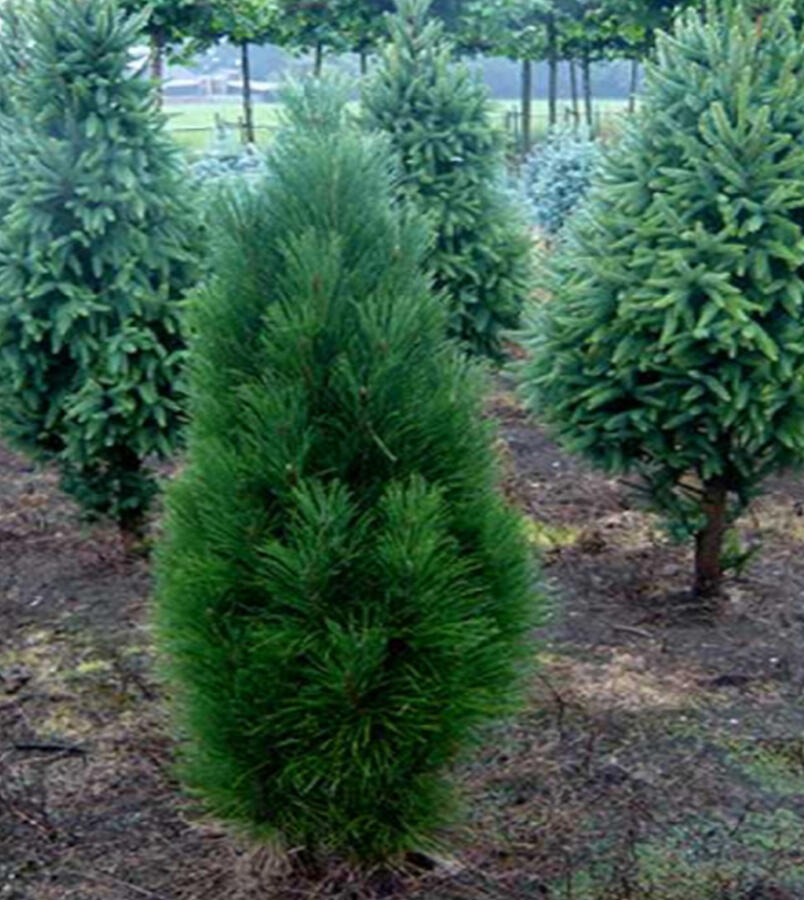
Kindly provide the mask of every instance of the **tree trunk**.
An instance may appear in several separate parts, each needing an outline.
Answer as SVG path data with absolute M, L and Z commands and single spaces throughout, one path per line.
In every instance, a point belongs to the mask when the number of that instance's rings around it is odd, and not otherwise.
M 151 36 L 150 61 L 151 77 L 156 86 L 158 103 L 161 108 L 163 100 L 164 58 L 164 40 L 163 35 L 159 32 L 154 32 Z
M 723 541 L 727 527 L 727 488 L 721 480 L 713 479 L 703 485 L 702 509 L 706 518 L 706 526 L 695 536 L 695 572 L 694 593 L 696 597 L 705 600 L 719 596 L 722 574 L 721 556 Z
M 633 114 L 636 109 L 636 103 L 639 79 L 639 59 L 631 59 L 631 65 L 629 95 L 628 110 L 629 114 Z
M 592 91 L 591 80 L 591 62 L 589 56 L 588 51 L 584 51 L 581 61 L 582 89 L 584 101 L 585 121 L 591 133 L 593 126 Z
M 134 508 L 127 508 L 118 510 L 117 523 L 123 547 L 127 555 L 135 555 L 141 552 L 143 539 L 145 537 L 147 521 L 146 512 L 146 506 L 141 505 Z M 113 463 L 123 479 L 139 480 L 142 476 L 142 461 L 134 450 L 128 447 L 119 447 Z
M 533 64 L 531 60 L 527 59 L 521 62 L 521 113 L 522 135 L 522 155 L 527 156 L 531 149 L 532 143 L 532 99 L 533 77 Z
M 249 49 L 248 42 L 244 41 L 241 44 L 242 90 L 244 121 L 244 142 L 250 144 L 255 144 L 254 114 L 251 85 L 251 75 Z
M 324 50 L 323 45 L 320 41 L 317 42 L 315 47 L 314 68 L 314 75 L 317 79 L 321 77 L 323 66 L 323 60 Z
M 557 95 L 558 53 L 557 32 L 555 18 L 551 13 L 547 20 L 547 49 L 548 71 L 548 108 L 549 112 L 548 119 L 551 128 L 557 124 Z
M 364 49 L 361 49 L 359 54 L 360 68 L 360 72 L 361 76 L 365 76 L 368 71 L 368 51 Z
M 571 95 L 573 125 L 576 131 L 580 123 L 580 115 L 578 90 L 577 67 L 575 59 L 568 60 L 569 70 L 569 75 Z

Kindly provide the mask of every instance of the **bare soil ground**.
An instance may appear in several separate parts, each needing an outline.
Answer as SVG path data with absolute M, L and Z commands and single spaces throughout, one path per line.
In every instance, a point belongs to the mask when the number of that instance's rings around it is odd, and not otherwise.
M 149 644 L 147 608 L 150 585 L 147 561 L 127 558 L 112 530 L 82 526 L 75 509 L 58 493 L 55 478 L 0 448 L 0 900 L 224 900 L 393 897 L 420 900 L 557 898 L 572 900 L 789 900 L 804 895 L 804 479 L 776 479 L 740 525 L 742 545 L 762 544 L 760 552 L 728 584 L 726 605 L 715 623 L 695 616 L 682 602 L 692 569 L 689 549 L 668 542 L 655 518 L 637 508 L 626 488 L 570 458 L 525 417 L 503 385 L 492 401 L 509 470 L 506 491 L 526 512 L 555 609 L 551 622 L 533 641 L 542 662 L 528 707 L 519 718 L 490 732 L 481 750 L 455 772 L 467 806 L 464 820 L 449 837 L 449 858 L 409 860 L 399 869 L 359 877 L 343 864 L 312 872 L 230 835 L 184 798 L 172 777 L 171 734 Z

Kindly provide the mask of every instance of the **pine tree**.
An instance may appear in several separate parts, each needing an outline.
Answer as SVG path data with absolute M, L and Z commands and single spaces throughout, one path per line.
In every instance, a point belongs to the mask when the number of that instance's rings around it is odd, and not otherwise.
M 287 96 L 290 121 L 271 152 L 268 175 L 258 189 L 233 192 L 220 208 L 212 279 L 194 301 L 190 370 L 192 407 L 187 468 L 168 493 L 168 521 L 159 559 L 157 623 L 185 734 L 184 775 L 215 815 L 240 823 L 261 839 L 281 835 L 292 845 L 374 860 L 427 843 L 450 809 L 443 770 L 489 717 L 510 709 L 520 663 L 528 653 L 527 631 L 537 605 L 519 519 L 500 498 L 478 372 L 445 336 L 445 308 L 432 295 L 421 267 L 427 232 L 421 223 L 393 208 L 390 153 L 384 142 L 341 124 L 343 96 L 312 81 Z
M 10 112 L 0 123 L 0 214 L 0 366 L 2 373 L 0 416 L 5 434 L 26 452 L 58 463 L 64 488 L 89 512 L 113 515 L 124 529 L 136 530 L 156 485 L 142 462 L 152 454 L 167 455 L 174 449 L 180 419 L 183 346 L 179 300 L 194 278 L 194 215 L 183 191 L 184 168 L 146 82 L 131 69 L 130 50 L 140 39 L 141 18 L 124 18 L 108 0 L 39 0 L 16 8 L 15 28 L 2 31 L 18 43 L 6 53 Z
M 438 19 L 428 15 L 429 0 L 400 0 L 398 15 L 388 18 L 391 41 L 365 88 L 363 98 L 366 127 L 388 134 L 404 168 L 403 192 L 429 218 L 437 238 L 427 261 L 449 306 L 449 332 L 464 341 L 470 351 L 494 357 L 501 356 L 500 332 L 516 327 L 528 291 L 530 243 L 523 217 L 501 186 L 504 161 L 501 135 L 492 125 L 486 89 L 465 65 L 455 63 L 451 46 Z
M 706 17 L 691 11 L 679 20 L 673 36 L 660 36 L 657 63 L 648 68 L 641 113 L 628 123 L 621 143 L 608 155 L 584 216 L 575 219 L 565 232 L 566 240 L 551 268 L 552 298 L 533 322 L 528 341 L 534 356 L 522 372 L 525 396 L 555 427 L 568 444 L 611 472 L 634 470 L 642 475 L 652 500 L 680 533 L 696 536 L 695 594 L 704 599 L 720 593 L 723 533 L 770 473 L 802 462 L 804 441 L 804 48 L 791 23 L 788 3 L 782 2 L 759 23 L 737 3 L 725 2 L 719 8 L 710 3 Z

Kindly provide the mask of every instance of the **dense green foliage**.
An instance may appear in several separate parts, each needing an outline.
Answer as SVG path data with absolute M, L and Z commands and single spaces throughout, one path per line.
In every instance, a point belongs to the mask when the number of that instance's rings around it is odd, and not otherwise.
M 393 0 L 331 0 L 327 3 L 311 3 L 304 0 L 274 0 L 280 15 L 281 29 L 280 38 L 290 46 L 302 49 L 309 49 L 316 46 L 337 51 L 369 49 L 382 35 L 382 16 L 393 9 Z
M 607 156 L 585 214 L 572 220 L 551 272 L 552 300 L 541 309 L 527 339 L 534 356 L 523 371 L 526 399 L 552 421 L 568 444 L 612 472 L 635 469 L 644 476 L 653 499 L 683 531 L 703 537 L 714 528 L 722 531 L 727 497 L 736 514 L 768 473 L 801 461 L 804 454 L 804 96 L 804 48 L 789 19 L 786 2 L 767 15 L 761 27 L 735 3 L 708 10 L 708 24 L 697 12 L 684 15 L 673 35 L 660 38 L 658 64 L 648 70 L 642 112 L 627 125 L 623 142 Z
M 396 8 L 396 0 L 329 0 L 325 3 L 306 0 L 250 0 L 269 4 L 276 10 L 279 27 L 276 37 L 279 43 L 296 49 L 307 50 L 314 49 L 338 52 L 351 51 L 365 54 L 374 50 L 386 38 L 385 17 Z M 463 0 L 433 0 L 430 6 L 431 13 L 439 17 L 453 29 L 457 27 Z
M 128 14 L 143 13 L 145 17 L 144 28 L 154 43 L 161 47 L 165 45 L 180 44 L 189 38 L 203 35 L 210 27 L 220 8 L 230 5 L 231 0 L 119 0 L 118 6 Z
M 193 302 L 192 410 L 187 467 L 169 492 L 166 534 L 159 561 L 157 622 L 185 733 L 184 775 L 216 815 L 242 824 L 259 837 L 282 836 L 293 846 L 340 851 L 368 860 L 425 844 L 450 811 L 443 770 L 488 717 L 510 709 L 519 663 L 528 652 L 526 633 L 536 605 L 520 522 L 498 494 L 488 423 L 483 422 L 480 375 L 445 337 L 444 308 L 431 294 L 421 266 L 428 231 L 392 206 L 391 158 L 385 142 L 341 125 L 342 99 L 309 83 L 288 98 L 291 121 L 272 148 L 267 178 L 251 191 L 237 190 L 222 204 L 213 262 L 214 276 Z
M 428 217 L 436 237 L 428 262 L 449 306 L 449 332 L 463 340 L 472 352 L 499 356 L 501 331 L 515 327 L 528 289 L 530 242 L 520 214 L 500 185 L 503 162 L 501 137 L 491 125 L 486 90 L 465 65 L 455 64 L 441 22 L 428 17 L 428 0 L 402 0 L 399 15 L 389 18 L 392 38 L 363 95 L 366 127 L 388 134 L 405 172 L 401 191 Z
M 522 172 L 523 188 L 536 224 L 550 234 L 559 232 L 570 214 L 576 209 L 586 194 L 599 161 L 600 153 L 599 145 L 582 129 L 567 127 L 552 131 L 544 142 L 535 149 L 525 162 Z
M 10 115 L 3 118 L 0 163 L 0 363 L 0 412 L 4 433 L 26 452 L 58 462 L 65 486 L 89 512 L 109 513 L 125 525 L 135 523 L 154 491 L 154 480 L 141 466 L 147 456 L 172 452 L 179 423 L 182 346 L 178 301 L 193 277 L 193 214 L 182 195 L 183 166 L 152 102 L 148 85 L 129 70 L 130 50 L 140 39 L 141 19 L 122 17 L 107 0 L 38 0 L 19 9 L 16 36 L 23 35 L 24 58 L 8 69 Z

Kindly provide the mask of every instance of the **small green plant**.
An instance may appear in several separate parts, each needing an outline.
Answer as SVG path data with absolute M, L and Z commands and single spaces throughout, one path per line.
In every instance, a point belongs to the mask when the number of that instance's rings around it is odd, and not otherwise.
M 190 172 L 196 186 L 203 191 L 218 184 L 224 179 L 258 176 L 264 173 L 265 167 L 264 153 L 250 144 L 244 146 L 237 143 L 231 138 L 215 140 L 208 151 L 192 161 Z
M 158 627 L 185 732 L 184 775 L 214 814 L 242 825 L 260 839 L 284 838 L 290 846 L 375 860 L 430 844 L 452 807 L 445 770 L 489 718 L 511 710 L 520 668 L 530 653 L 527 632 L 537 610 L 524 528 L 497 492 L 491 436 L 483 419 L 480 375 L 445 336 L 445 309 L 431 293 L 422 266 L 428 231 L 416 217 L 394 206 L 395 184 L 388 146 L 343 124 L 343 94 L 308 81 L 286 96 L 289 119 L 270 154 L 268 175 L 255 191 L 230 193 L 219 211 L 211 279 L 193 302 L 192 416 L 187 467 L 168 493 L 169 514 L 158 566 Z
M 730 573 L 739 578 L 746 570 L 749 564 L 761 550 L 761 543 L 754 543 L 746 546 L 741 542 L 739 532 L 736 528 L 731 528 L 725 533 L 721 558 L 721 569 L 723 573 Z
M 426 261 L 449 307 L 449 333 L 460 339 L 471 352 L 497 358 L 501 356 L 501 333 L 518 325 L 523 304 L 529 293 L 531 243 L 524 216 L 505 189 L 502 137 L 492 125 L 486 89 L 467 67 L 453 61 L 453 50 L 438 19 L 428 15 L 429 0 L 401 0 L 398 14 L 388 19 L 392 39 L 364 88 L 363 106 L 366 128 L 387 134 L 404 170 L 400 190 L 429 220 L 436 238 Z
M 59 465 L 63 486 L 88 513 L 112 515 L 125 531 L 137 532 L 156 486 L 144 462 L 152 455 L 167 456 L 175 449 L 181 417 L 184 342 L 179 303 L 196 272 L 195 217 L 183 189 L 185 170 L 153 102 L 148 84 L 129 68 L 131 48 L 141 40 L 142 17 L 125 18 L 109 0 L 35 0 L 5 10 L 13 19 L 1 40 L 16 42 L 1 55 L 7 64 L 6 90 L 10 113 L 0 123 L 0 366 L 0 416 L 4 433 L 24 451 Z

